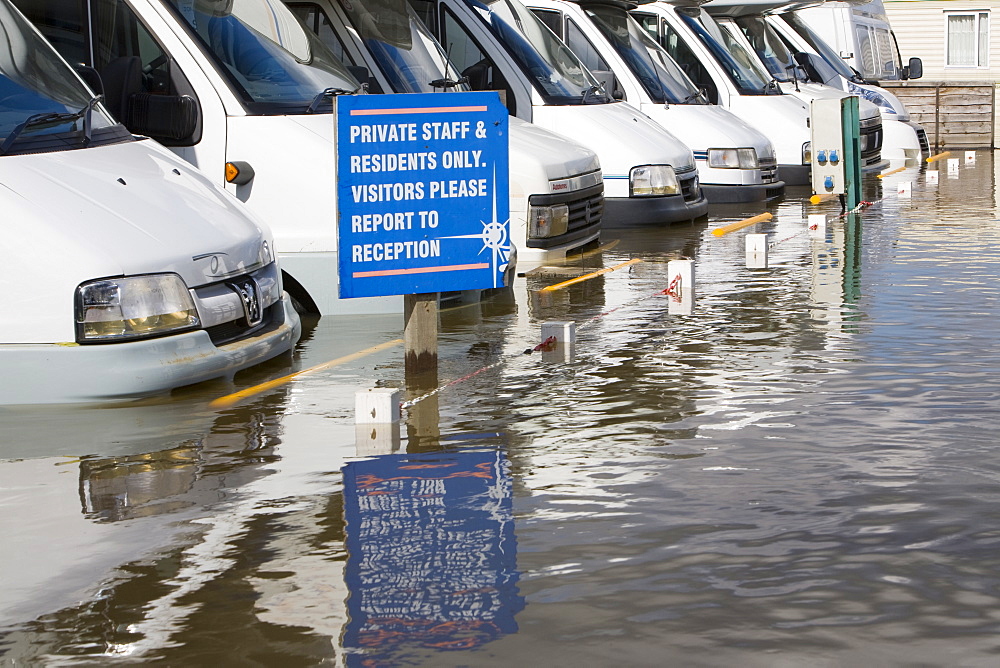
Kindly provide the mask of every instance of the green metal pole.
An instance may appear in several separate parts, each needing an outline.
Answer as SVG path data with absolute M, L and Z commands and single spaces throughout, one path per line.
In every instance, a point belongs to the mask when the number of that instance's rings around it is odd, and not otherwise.
M 843 124 L 845 183 L 847 210 L 852 210 L 861 202 L 862 188 L 859 113 L 859 99 L 855 96 L 848 96 L 842 99 L 843 108 L 842 119 Z

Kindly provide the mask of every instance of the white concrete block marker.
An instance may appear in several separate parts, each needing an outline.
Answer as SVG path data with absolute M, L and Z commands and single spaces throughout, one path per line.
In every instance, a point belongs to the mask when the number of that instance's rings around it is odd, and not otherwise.
M 956 158 L 949 158 L 947 168 L 949 176 L 957 176 L 959 173 L 959 160 Z
M 897 196 L 900 198 L 911 198 L 912 182 L 908 181 L 902 181 L 898 183 L 897 190 Z
M 541 338 L 543 342 L 547 341 L 551 338 L 555 338 L 555 344 L 560 345 L 568 345 L 576 343 L 576 323 L 573 321 L 550 321 L 542 324 L 541 329 Z
M 695 298 L 695 272 L 694 261 L 689 259 L 670 260 L 667 265 L 668 286 L 666 292 L 668 296 L 668 315 L 689 315 L 693 313 Z
M 976 162 L 976 153 L 973 149 L 973 151 L 965 151 L 965 165 L 974 165 Z
M 399 422 L 401 418 L 400 406 L 402 393 L 400 389 L 390 388 L 372 388 L 374 389 L 356 391 L 356 409 L 355 424 L 389 424 Z
M 936 170 L 928 170 L 925 175 L 925 179 L 927 184 L 932 185 L 938 184 L 939 180 L 939 171 L 935 169 Z
M 761 268 L 766 269 L 768 266 L 768 234 L 748 234 L 746 237 L 746 268 Z
M 826 214 L 810 214 L 808 217 L 807 222 L 810 238 L 817 239 L 826 239 L 827 218 Z

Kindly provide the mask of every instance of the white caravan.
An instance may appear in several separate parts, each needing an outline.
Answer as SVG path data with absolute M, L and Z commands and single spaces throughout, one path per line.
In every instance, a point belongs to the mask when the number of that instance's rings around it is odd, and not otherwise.
M 510 237 L 517 248 L 517 269 L 522 272 L 541 264 L 556 261 L 597 242 L 600 236 L 604 185 L 597 153 L 572 140 L 512 116 L 509 127 L 510 183 Z M 402 93 L 439 92 L 468 89 L 439 44 L 408 5 L 387 0 L 340 4 L 337 0 L 286 1 L 287 6 L 369 87 L 369 92 Z
M 542 22 L 517 0 L 410 0 L 410 3 L 475 90 L 502 90 L 511 114 L 584 143 L 598 154 L 604 177 L 605 205 L 602 226 L 668 223 L 700 217 L 707 212 L 707 201 L 701 191 L 693 153 L 686 145 L 634 107 L 614 99 L 588 69 Z
M 83 402 L 149 395 L 233 373 L 289 351 L 300 336 L 300 321 L 283 289 L 270 231 L 231 196 L 176 156 L 149 139 L 135 138 L 109 114 L 73 70 L 7 0 L 0 0 L 0 206 L 5 254 L 0 277 L 3 306 L 0 321 L 0 364 L 4 377 L 0 395 L 2 404 Z
M 772 143 L 757 130 L 726 109 L 710 103 L 660 45 L 629 16 L 626 5 L 617 0 L 527 0 L 528 7 L 564 41 L 593 73 L 613 73 L 611 82 L 616 94 L 649 116 L 693 149 L 703 192 L 711 203 L 764 201 L 783 195 L 784 185 L 777 177 L 777 161 Z
M 795 58 L 804 60 L 803 67 L 812 70 L 810 76 L 820 79 L 826 84 L 865 99 L 879 107 L 883 118 L 884 137 L 881 156 L 893 163 L 919 161 L 929 154 L 929 145 L 924 127 L 912 121 L 902 101 L 890 91 L 869 83 L 845 63 L 830 46 L 823 41 L 794 10 L 768 16 L 768 21 L 784 40 L 787 45 L 796 52 Z M 915 63 L 908 66 L 910 78 L 917 78 L 922 74 L 919 59 L 914 58 Z
M 899 80 L 916 79 L 922 77 L 922 62 L 920 58 L 909 58 L 906 66 L 902 64 L 897 41 L 890 25 L 881 0 L 854 0 L 850 1 L 827 1 L 818 6 L 801 10 L 798 14 L 853 70 L 870 83 L 886 80 Z
M 99 72 L 109 110 L 135 133 L 152 136 L 235 194 L 272 227 L 287 288 L 300 311 L 324 314 L 345 313 L 403 312 L 401 296 L 342 300 L 338 298 L 337 202 L 332 97 L 361 91 L 360 84 L 326 46 L 277 0 L 14 0 L 69 61 L 87 63 Z

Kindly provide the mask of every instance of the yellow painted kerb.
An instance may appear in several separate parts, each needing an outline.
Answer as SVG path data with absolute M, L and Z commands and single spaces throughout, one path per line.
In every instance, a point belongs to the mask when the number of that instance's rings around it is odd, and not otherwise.
M 403 339 L 395 339 L 312 367 L 221 397 L 210 402 L 210 407 L 216 409 L 228 408 L 248 397 L 253 396 L 283 385 L 299 377 L 342 364 L 359 359 L 363 357 L 402 344 Z
M 554 291 L 581 282 L 585 281 L 615 270 L 642 262 L 644 260 L 636 258 L 620 264 L 593 272 L 588 274 L 553 285 L 541 289 L 541 292 Z
M 766 212 L 756 216 L 713 229 L 711 233 L 715 236 L 722 236 L 730 232 L 735 231 L 754 224 L 771 220 L 773 217 L 772 213 Z

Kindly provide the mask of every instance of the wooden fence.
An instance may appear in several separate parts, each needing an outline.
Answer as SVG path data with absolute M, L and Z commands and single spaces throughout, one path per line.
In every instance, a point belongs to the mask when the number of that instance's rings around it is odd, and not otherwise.
M 931 150 L 936 152 L 953 148 L 993 148 L 995 136 L 995 86 L 993 82 L 927 82 L 923 81 L 903 82 L 886 82 L 880 84 L 899 97 L 910 113 L 911 120 L 922 125 L 926 132 Z

